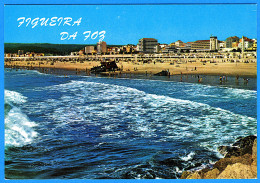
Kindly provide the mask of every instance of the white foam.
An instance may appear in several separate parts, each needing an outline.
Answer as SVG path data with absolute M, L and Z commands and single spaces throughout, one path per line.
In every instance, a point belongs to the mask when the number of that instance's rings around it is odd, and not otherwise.
M 127 136 L 127 133 L 133 132 L 138 137 L 145 138 L 158 137 L 157 133 L 164 134 L 159 136 L 161 138 L 156 141 L 165 141 L 179 139 L 192 139 L 201 146 L 211 150 L 216 151 L 217 147 L 226 143 L 230 143 L 236 137 L 251 133 L 256 134 L 256 119 L 251 117 L 234 113 L 225 109 L 213 107 L 207 104 L 160 95 L 150 94 L 144 92 L 133 88 L 123 86 L 101 83 L 81 81 L 73 81 L 63 84 L 42 88 L 42 90 L 52 90 L 67 93 L 59 99 L 54 99 L 50 102 L 46 102 L 40 103 L 36 110 L 43 108 L 53 108 L 54 112 L 49 117 L 62 125 L 76 121 L 91 125 L 101 126 L 101 128 L 107 131 L 101 137 L 121 138 Z M 118 133 L 119 127 L 111 124 L 121 123 L 126 120 L 126 126 L 125 133 Z M 253 90 L 250 95 L 253 99 L 256 94 Z M 236 90 L 242 93 L 248 91 L 240 90 Z M 203 86 L 199 86 L 201 91 Z
M 192 153 L 191 151 L 188 155 L 180 157 L 183 161 L 188 161 L 192 159 L 196 153 L 192 151 Z
M 37 132 L 32 129 L 37 125 L 34 122 L 30 121 L 26 115 L 22 113 L 20 109 L 13 107 L 5 118 L 5 147 L 14 146 L 20 147 L 28 144 L 32 142 L 35 137 L 37 136 Z
M 4 96 L 5 100 L 5 103 L 9 103 L 20 104 L 25 103 L 27 101 L 27 97 L 23 96 L 19 93 L 14 91 L 5 90 L 4 92 L 5 98 Z
M 256 100 L 257 96 L 257 91 L 253 90 L 239 89 L 230 88 L 226 88 L 223 94 L 224 95 L 228 95 L 229 98 L 237 98 L 237 97 L 245 99 L 251 98 L 255 98 Z
M 26 102 L 27 97 L 25 97 L 21 94 L 17 92 L 13 91 L 5 90 L 5 104 L 9 105 L 10 107 L 10 111 L 8 111 L 5 115 L 5 145 L 6 147 L 13 146 L 19 146 L 17 147 L 23 146 L 32 142 L 35 137 L 36 137 L 38 132 L 34 131 L 33 127 L 37 126 L 34 122 L 30 121 L 28 117 L 17 107 L 14 105 L 21 104 L 22 104 Z

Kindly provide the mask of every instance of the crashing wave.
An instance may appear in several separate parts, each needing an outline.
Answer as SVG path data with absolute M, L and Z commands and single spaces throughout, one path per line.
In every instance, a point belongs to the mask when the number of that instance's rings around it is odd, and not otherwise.
M 12 146 L 19 147 L 26 145 L 32 142 L 35 137 L 37 136 L 37 132 L 34 131 L 33 127 L 37 126 L 34 122 L 30 121 L 30 120 L 26 114 L 24 114 L 18 106 L 21 104 L 25 103 L 27 98 L 20 94 L 20 93 L 13 91 L 5 90 L 5 102 L 4 106 L 5 116 L 5 146 L 8 147 Z

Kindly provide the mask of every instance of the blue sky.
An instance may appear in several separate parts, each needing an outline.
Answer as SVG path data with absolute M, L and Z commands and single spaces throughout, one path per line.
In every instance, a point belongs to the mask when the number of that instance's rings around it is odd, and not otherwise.
M 98 34 L 102 31 L 107 31 L 104 35 L 104 40 L 109 44 L 137 44 L 139 39 L 145 37 L 156 38 L 161 43 L 170 43 L 179 40 L 186 42 L 207 39 L 212 35 L 218 36 L 218 40 L 224 40 L 228 37 L 233 36 L 241 37 L 243 35 L 252 38 L 257 38 L 257 6 L 253 4 L 203 4 L 191 5 L 6 5 L 4 8 L 4 43 L 48 43 L 71 44 L 93 44 L 97 43 L 100 35 L 92 34 L 98 30 Z M 79 26 L 76 25 L 72 26 L 64 25 L 64 19 L 59 27 L 57 22 L 55 26 L 41 26 L 40 20 L 38 25 L 33 28 L 31 23 L 26 27 L 27 22 L 18 27 L 20 21 L 16 21 L 19 17 L 32 18 L 48 18 L 57 17 L 59 18 L 72 17 L 72 23 L 82 17 L 81 22 Z M 71 35 L 77 32 L 76 38 L 61 40 L 61 32 L 66 32 Z M 91 31 L 90 37 L 84 41 L 84 31 Z M 48 20 L 48 24 L 52 21 Z

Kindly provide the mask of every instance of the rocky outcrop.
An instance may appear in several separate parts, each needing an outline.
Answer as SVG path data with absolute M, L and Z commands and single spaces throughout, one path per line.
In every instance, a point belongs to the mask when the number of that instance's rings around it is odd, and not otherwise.
M 255 175 L 250 165 L 240 164 L 242 163 L 235 163 L 237 164 L 228 165 L 223 172 L 219 173 L 221 174 L 217 176 L 217 179 L 249 179 L 256 178 L 256 173 Z
M 181 179 L 253 179 L 257 178 L 257 140 L 256 136 L 249 136 L 244 138 L 241 138 L 231 146 L 222 146 L 218 149 L 220 153 L 224 155 L 224 158 L 221 159 L 214 164 L 212 169 L 208 168 L 203 169 L 195 172 L 186 171 L 182 173 Z

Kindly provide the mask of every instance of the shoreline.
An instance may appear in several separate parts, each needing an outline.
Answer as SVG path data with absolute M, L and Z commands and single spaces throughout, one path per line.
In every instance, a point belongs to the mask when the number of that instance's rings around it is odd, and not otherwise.
M 207 74 L 198 74 L 194 73 L 190 74 L 184 73 L 186 74 L 178 74 L 167 76 L 155 76 L 154 74 L 148 73 L 136 72 L 122 71 L 108 72 L 96 74 L 90 73 L 89 70 L 79 70 L 68 68 L 41 67 L 19 66 L 5 66 L 5 69 L 9 69 L 16 70 L 20 69 L 29 70 L 35 70 L 41 72 L 39 73 L 58 75 L 62 76 L 67 77 L 71 75 L 85 76 L 100 77 L 115 78 L 138 79 L 159 80 L 164 81 L 168 81 L 199 84 L 213 86 L 228 87 L 242 89 L 257 90 L 257 78 L 253 76 L 244 75 L 236 76 L 229 75 L 225 75 L 225 80 L 220 81 L 220 75 L 205 73 Z

